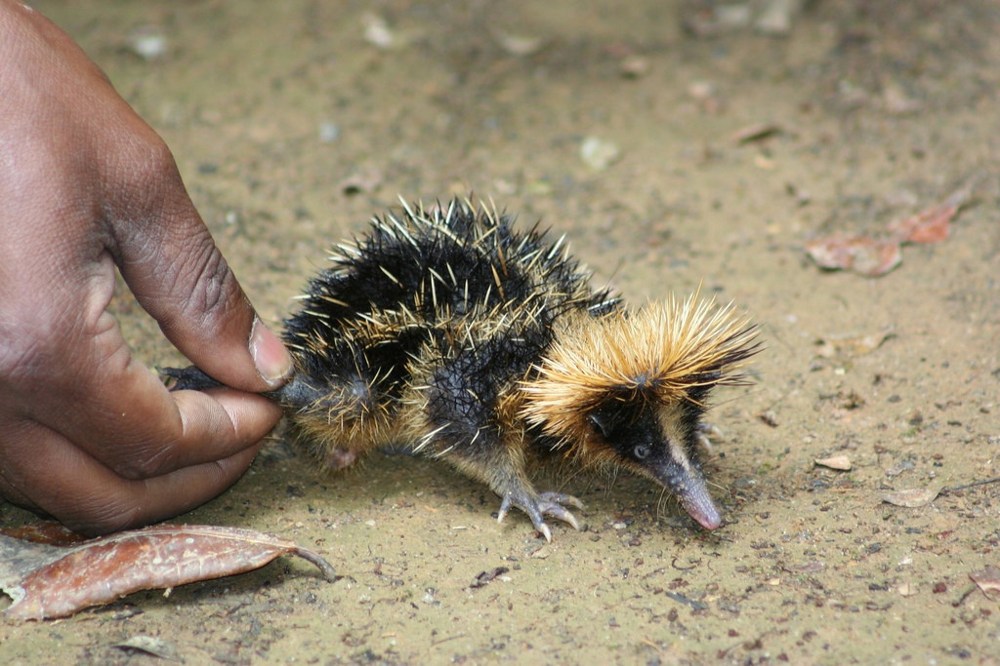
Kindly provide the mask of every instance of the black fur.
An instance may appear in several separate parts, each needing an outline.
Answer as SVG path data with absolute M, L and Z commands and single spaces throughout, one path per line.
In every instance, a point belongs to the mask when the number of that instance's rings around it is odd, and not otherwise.
M 474 424 L 487 421 L 487 414 L 473 414 L 471 410 L 491 408 L 491 391 L 527 371 L 551 341 L 551 321 L 570 308 L 583 308 L 598 316 L 619 307 L 606 290 L 589 291 L 587 274 L 537 227 L 524 232 L 514 231 L 509 217 L 455 202 L 449 207 L 375 220 L 369 234 L 357 243 L 357 252 L 342 252 L 310 282 L 299 311 L 286 321 L 284 339 L 292 349 L 305 350 L 298 354 L 302 372 L 315 383 L 359 373 L 391 400 L 410 380 L 408 365 L 428 344 L 436 348 L 442 362 L 438 382 L 454 390 L 453 375 L 463 375 L 484 403 L 463 408 Z M 401 309 L 411 312 L 416 323 L 396 331 L 379 331 L 379 339 L 365 339 L 353 325 L 368 316 Z M 474 349 L 448 339 L 466 324 L 472 325 L 487 312 L 493 320 L 510 318 L 510 329 L 497 331 Z M 290 395 L 289 408 L 301 407 Z

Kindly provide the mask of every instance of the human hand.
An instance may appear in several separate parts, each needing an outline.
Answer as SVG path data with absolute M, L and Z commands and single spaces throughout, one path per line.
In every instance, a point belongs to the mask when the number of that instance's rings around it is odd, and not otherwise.
M 176 515 L 207 501 L 235 482 L 252 461 L 260 441 L 280 418 L 280 408 L 255 393 L 281 386 L 292 364 L 281 342 L 260 322 L 188 197 L 171 154 L 160 137 L 136 115 L 100 71 L 64 32 L 33 10 L 11 0 L 0 0 L 0 240 L 0 494 L 10 501 L 52 515 L 72 529 L 88 533 L 110 532 Z M 169 393 L 150 370 L 134 359 L 108 306 L 113 296 L 116 265 L 142 307 L 156 319 L 167 338 L 196 365 L 230 388 Z

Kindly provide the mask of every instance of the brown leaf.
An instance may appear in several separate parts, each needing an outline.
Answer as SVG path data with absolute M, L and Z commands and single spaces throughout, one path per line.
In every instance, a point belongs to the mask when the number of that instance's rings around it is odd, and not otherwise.
M 987 565 L 985 569 L 978 571 L 969 572 L 970 579 L 974 581 L 984 593 L 1000 591 L 1000 569 L 991 565 Z
M 28 524 L 16 527 L 11 527 L 0 530 L 0 534 L 27 541 L 57 546 L 65 546 L 77 544 L 86 541 L 88 537 L 73 532 L 57 522 L 41 522 Z
M 945 240 L 950 232 L 950 221 L 957 211 L 957 207 L 944 204 L 934 207 L 889 225 L 888 229 L 900 242 L 923 243 L 936 243 Z
M 159 525 L 144 529 L 119 533 L 64 547 L 29 542 L 0 534 L 0 588 L 14 600 L 6 614 L 23 619 L 41 619 L 66 616 L 88 607 L 108 603 L 128 594 L 145 589 L 160 589 L 254 570 L 285 554 L 300 556 L 316 565 L 329 581 L 335 578 L 334 568 L 314 551 L 298 547 L 293 542 L 250 530 L 210 526 Z
M 936 243 L 944 240 L 949 236 L 951 220 L 969 200 L 979 177 L 974 177 L 942 202 L 915 215 L 890 223 L 885 232 L 869 236 L 851 235 L 840 233 L 806 242 L 805 249 L 810 258 L 822 268 L 848 270 L 870 277 L 877 277 L 888 273 L 901 263 L 901 245 L 908 243 Z
M 907 489 L 887 492 L 882 495 L 882 500 L 893 505 L 910 508 L 916 508 L 924 506 L 932 502 L 941 493 L 939 489 L 918 489 Z
M 888 273 L 901 263 L 901 250 L 898 242 L 881 240 L 869 237 L 835 234 L 830 236 L 813 240 L 805 244 L 805 248 L 810 257 L 821 268 L 849 270 L 866 276 L 875 277 Z
M 915 243 L 933 243 L 940 242 L 946 239 L 950 232 L 950 224 L 952 219 L 971 196 L 972 188 L 971 184 L 956 191 L 943 202 L 912 216 L 889 224 L 887 228 L 893 238 L 900 242 Z

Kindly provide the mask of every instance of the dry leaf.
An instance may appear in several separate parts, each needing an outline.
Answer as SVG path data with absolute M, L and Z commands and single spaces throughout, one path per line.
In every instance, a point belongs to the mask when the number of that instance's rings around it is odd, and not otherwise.
M 940 205 L 889 225 L 888 229 L 901 242 L 907 242 L 927 244 L 940 242 L 946 239 L 950 232 L 950 221 L 957 211 L 957 207 L 948 205 Z
M 970 572 L 969 576 L 984 593 L 995 592 L 1000 591 L 1000 569 L 991 565 L 987 565 L 985 569 L 978 571 Z
M 848 270 L 870 277 L 877 277 L 888 273 L 901 263 L 901 245 L 907 243 L 935 243 L 945 240 L 949 234 L 951 221 L 957 213 L 970 199 L 976 179 L 973 179 L 942 202 L 917 214 L 888 224 L 884 235 L 866 236 L 848 235 L 839 233 L 807 242 L 804 248 L 810 257 L 821 268 Z
M 0 588 L 14 600 L 5 613 L 21 619 L 41 619 L 66 616 L 88 607 L 108 603 L 133 592 L 146 589 L 160 589 L 254 570 L 285 554 L 303 557 L 317 566 L 326 578 L 334 580 L 334 568 L 314 551 L 301 548 L 290 541 L 250 530 L 209 526 L 159 525 L 144 529 L 119 533 L 64 547 L 26 541 L 0 534 Z
M 942 241 L 948 237 L 950 230 L 950 222 L 960 209 L 970 199 L 972 188 L 971 184 L 956 191 L 943 202 L 920 213 L 888 225 L 888 230 L 899 242 L 922 243 L 934 243 Z
M 64 546 L 73 545 L 87 541 L 88 537 L 73 532 L 57 522 L 42 522 L 28 524 L 17 527 L 5 528 L 0 531 L 0 535 L 4 535 L 18 539 L 35 543 L 41 543 L 56 546 Z
M 905 490 L 891 491 L 883 494 L 882 499 L 884 502 L 903 507 L 912 508 L 916 508 L 924 506 L 932 502 L 940 494 L 940 489 L 903 489 Z
M 901 251 L 899 242 L 880 240 L 869 237 L 835 234 L 828 237 L 816 239 L 805 244 L 806 251 L 816 264 L 823 268 L 834 270 L 848 270 L 871 277 L 875 277 L 886 274 L 901 263 Z
M 825 467 L 836 470 L 847 471 L 851 469 L 852 465 L 850 460 L 847 456 L 839 455 L 821 459 L 813 460 L 816 465 Z

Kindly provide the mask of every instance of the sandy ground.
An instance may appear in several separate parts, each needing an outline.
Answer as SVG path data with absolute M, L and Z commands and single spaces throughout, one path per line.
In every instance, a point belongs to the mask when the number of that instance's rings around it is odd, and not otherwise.
M 183 663 L 577 663 L 1000 664 L 1000 603 L 977 588 L 968 574 L 1000 562 L 1000 482 L 944 493 L 926 506 L 907 508 L 882 502 L 890 490 L 954 488 L 1000 476 L 1000 220 L 997 169 L 1000 156 L 1000 6 L 991 0 L 886 2 L 835 0 L 809 3 L 784 37 L 747 30 L 685 32 L 698 7 L 659 0 L 547 4 L 520 0 L 463 3 L 263 1 L 39 2 L 107 71 L 121 92 L 170 143 L 195 201 L 262 315 L 278 323 L 329 247 L 402 197 L 430 200 L 472 193 L 566 233 L 576 254 L 633 302 L 702 288 L 751 311 L 768 347 L 754 367 L 755 386 L 719 392 L 710 420 L 723 430 L 710 471 L 726 524 L 707 534 L 644 480 L 573 477 L 560 486 L 586 502 L 579 533 L 559 523 L 547 545 L 518 513 L 498 525 L 493 493 L 436 462 L 377 455 L 347 474 L 322 475 L 278 437 L 233 490 L 180 520 L 258 528 L 321 550 L 342 576 L 326 583 L 305 563 L 283 559 L 253 574 L 131 597 L 62 622 L 0 623 L 1 663 L 160 663 L 156 657 L 113 646 L 137 635 L 159 637 Z M 871 231 L 939 203 L 971 177 L 979 178 L 973 202 L 959 213 L 947 242 L 905 247 L 901 267 L 880 279 L 817 269 L 802 251 L 808 239 L 833 231 Z M 182 362 L 124 291 L 114 307 L 138 355 L 150 365 Z M 588 138 L 613 146 L 613 159 L 590 165 L 580 154 Z M 851 471 L 823 469 L 815 459 L 847 455 Z M 472 581 L 499 566 L 508 571 L 480 588 Z M 5 525 L 34 519 L 4 505 Z M 760 123 L 770 131 L 741 143 L 739 134 Z

